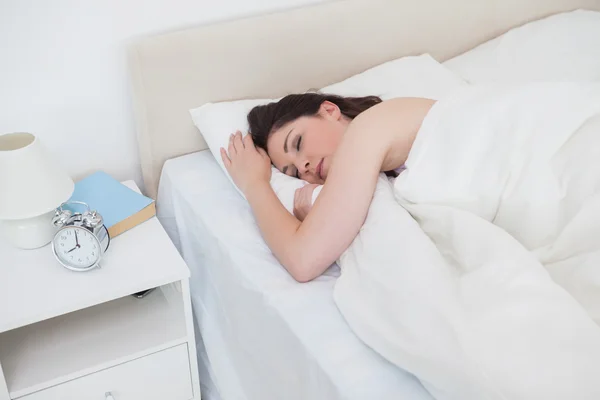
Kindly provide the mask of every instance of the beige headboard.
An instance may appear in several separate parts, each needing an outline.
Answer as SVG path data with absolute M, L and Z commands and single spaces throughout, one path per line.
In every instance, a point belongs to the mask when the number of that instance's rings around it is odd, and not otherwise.
M 358 73 L 383 62 L 403 56 L 428 52 L 440 62 L 461 53 L 518 25 L 555 13 L 580 8 L 600 10 L 599 0 L 348 0 L 332 2 L 251 18 L 190 29 L 146 38 L 131 46 L 129 55 L 140 156 L 146 194 L 155 198 L 163 164 L 167 159 L 206 148 L 205 143 L 192 122 L 188 110 L 208 102 L 257 97 L 277 97 L 287 93 L 321 87 Z

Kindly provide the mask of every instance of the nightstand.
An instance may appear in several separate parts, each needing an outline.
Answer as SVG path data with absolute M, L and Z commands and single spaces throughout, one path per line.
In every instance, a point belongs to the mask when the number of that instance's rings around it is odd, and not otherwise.
M 101 267 L 87 272 L 73 272 L 62 267 L 54 257 L 50 245 L 34 250 L 20 250 L 0 241 L 0 399 L 47 400 L 87 399 L 108 400 L 201 400 L 189 285 L 189 270 L 157 219 L 154 217 L 113 239 L 101 263 Z M 153 287 L 158 288 L 140 300 L 131 294 Z M 138 190 L 129 180 L 126 185 Z

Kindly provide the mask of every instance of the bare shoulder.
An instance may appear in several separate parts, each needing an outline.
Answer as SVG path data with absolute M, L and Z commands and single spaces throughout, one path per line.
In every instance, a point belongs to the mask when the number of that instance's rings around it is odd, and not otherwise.
M 372 107 L 359 115 L 353 122 L 358 125 L 369 124 L 373 124 L 377 126 L 390 122 L 404 121 L 413 123 L 419 120 L 419 125 L 436 101 L 431 99 L 410 97 L 403 97 L 399 98 L 395 98 L 384 101 Z
M 363 112 L 352 121 L 349 127 L 349 131 L 358 135 L 368 134 L 369 138 L 363 138 L 364 140 L 371 139 L 375 137 L 387 138 L 391 140 L 398 138 L 398 136 L 415 135 L 419 129 L 427 114 L 436 101 L 431 99 L 406 97 L 404 98 L 395 98 L 384 101 L 374 106 Z
M 405 162 L 413 142 L 427 114 L 436 101 L 431 99 L 423 98 L 410 98 L 396 98 L 384 101 L 363 112 L 351 122 L 347 132 L 348 139 L 357 142 L 356 147 L 366 151 L 371 150 L 381 155 L 381 171 L 396 169 Z

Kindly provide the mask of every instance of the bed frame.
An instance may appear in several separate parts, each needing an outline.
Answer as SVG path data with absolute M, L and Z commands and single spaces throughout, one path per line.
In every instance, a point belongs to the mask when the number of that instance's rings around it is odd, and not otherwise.
M 441 62 L 466 51 L 523 23 L 560 12 L 582 8 L 600 10 L 600 0 L 347 0 L 328 2 L 297 9 L 234 21 L 205 26 L 145 38 L 128 47 L 139 150 L 146 195 L 156 197 L 162 166 L 167 159 L 206 149 L 206 144 L 191 120 L 189 110 L 205 103 L 245 98 L 272 98 L 295 92 L 326 86 L 386 61 L 403 56 L 427 52 Z

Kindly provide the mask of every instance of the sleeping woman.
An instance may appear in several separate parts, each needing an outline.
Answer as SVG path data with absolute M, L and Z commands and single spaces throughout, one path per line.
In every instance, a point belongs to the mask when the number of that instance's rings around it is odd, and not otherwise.
M 600 384 L 595 374 L 600 361 L 600 240 L 600 84 L 562 83 L 472 86 L 438 102 L 421 98 L 400 98 L 383 101 L 376 97 L 346 98 L 312 93 L 288 96 L 277 102 L 255 108 L 248 115 L 250 135 L 234 134 L 222 155 L 226 168 L 251 205 L 261 232 L 273 253 L 295 279 L 304 283 L 322 274 L 338 258 L 344 279 L 337 280 L 333 300 L 357 336 L 389 361 L 418 377 L 435 396 L 457 399 L 506 398 L 600 398 Z M 285 209 L 270 186 L 271 163 L 282 172 L 324 187 L 308 213 L 314 186 L 305 186 L 296 193 L 294 216 Z M 408 161 L 411 170 L 391 187 L 377 187 L 380 173 L 398 170 Z M 566 378 L 553 385 L 554 375 Z
M 237 186 L 244 194 L 250 204 L 263 237 L 273 253 L 290 274 L 299 282 L 307 282 L 321 275 L 351 244 L 365 220 L 380 172 L 398 171 L 404 165 L 423 120 L 436 101 L 422 98 L 400 98 L 383 101 L 377 97 L 345 97 L 316 93 L 291 94 L 276 102 L 253 108 L 248 116 L 250 133 L 243 138 L 240 131 L 231 135 L 228 149 L 221 149 L 221 155 L 226 168 Z M 270 186 L 271 164 L 283 173 L 312 183 L 296 191 L 294 215 L 289 214 Z M 319 197 L 311 209 L 312 192 L 317 185 L 324 185 Z

